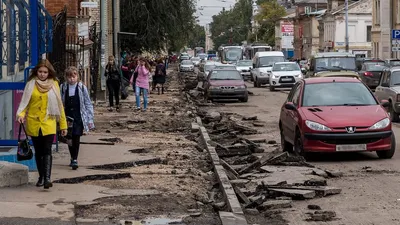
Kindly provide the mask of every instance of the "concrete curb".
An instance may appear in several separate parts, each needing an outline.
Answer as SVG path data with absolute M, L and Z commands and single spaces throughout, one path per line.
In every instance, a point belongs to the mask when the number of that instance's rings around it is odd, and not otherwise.
M 214 147 L 209 144 L 211 140 L 208 133 L 206 129 L 203 125 L 200 117 L 196 117 L 196 121 L 198 125 L 202 140 L 205 145 L 208 152 L 212 160 L 214 171 L 217 175 L 220 185 L 228 206 L 231 212 L 220 212 L 219 214 L 223 225 L 233 225 L 231 224 L 240 225 L 248 225 L 245 218 L 244 214 L 238 199 L 222 165 L 220 164 L 220 160 L 218 155 Z

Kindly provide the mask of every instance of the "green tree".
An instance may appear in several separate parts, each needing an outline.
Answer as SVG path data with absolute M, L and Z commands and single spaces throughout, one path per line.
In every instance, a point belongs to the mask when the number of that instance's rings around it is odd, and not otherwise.
M 229 43 L 236 44 L 241 44 L 241 42 L 247 40 L 251 26 L 252 4 L 252 0 L 238 0 L 235 4 L 233 8 L 229 10 L 223 10 L 217 15 L 213 16 L 213 20 L 210 25 L 211 37 L 214 43 L 216 50 L 220 45 Z
M 189 38 L 187 46 L 191 48 L 200 47 L 205 47 L 205 30 L 204 26 L 198 25 L 200 24 L 195 24 L 193 29 L 191 30 L 189 34 Z
M 263 3 L 261 3 L 259 13 L 255 18 L 259 25 L 258 31 L 257 33 L 258 39 L 262 40 L 266 43 L 272 46 L 276 45 L 275 44 L 275 26 L 276 22 L 280 20 L 282 17 L 286 15 L 286 11 L 284 7 L 279 4 L 276 0 L 263 0 Z M 252 35 L 251 39 L 255 39 L 255 35 Z
M 124 32 L 138 33 L 136 37 L 128 36 L 121 36 L 121 47 L 130 49 L 133 51 L 153 51 L 157 52 L 165 48 L 166 44 L 171 51 L 179 50 L 188 43 L 190 33 L 195 27 L 195 20 L 194 16 L 195 8 L 195 0 L 134 0 L 121 0 L 121 30 Z

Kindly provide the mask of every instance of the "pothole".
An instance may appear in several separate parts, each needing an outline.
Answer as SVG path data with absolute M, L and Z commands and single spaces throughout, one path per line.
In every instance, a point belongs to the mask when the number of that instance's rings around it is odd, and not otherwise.
M 118 173 L 116 174 L 105 174 L 89 175 L 80 177 L 66 178 L 61 179 L 53 181 L 55 183 L 73 184 L 80 183 L 87 181 L 102 180 L 109 180 L 118 179 L 131 178 L 131 174 L 129 173 Z
M 106 164 L 94 166 L 89 169 L 111 170 L 120 169 L 144 165 L 157 164 L 162 164 L 163 162 L 164 161 L 160 159 L 162 158 L 151 158 L 149 159 L 139 160 L 133 161 L 116 163 L 110 164 Z
M 121 143 L 124 141 L 120 138 L 114 137 L 116 138 L 102 138 L 98 140 L 102 141 L 116 143 Z
M 139 149 L 135 149 L 129 150 L 129 152 L 137 154 L 142 153 L 149 153 L 150 151 L 150 150 L 143 148 L 137 148 Z

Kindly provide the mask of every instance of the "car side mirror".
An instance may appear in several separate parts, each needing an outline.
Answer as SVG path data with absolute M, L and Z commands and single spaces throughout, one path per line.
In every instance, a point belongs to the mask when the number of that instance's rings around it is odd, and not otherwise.
M 250 70 L 254 68 L 253 67 L 249 67 Z
M 296 110 L 296 105 L 295 107 L 294 103 L 290 102 L 286 102 L 288 103 L 285 103 L 285 109 L 291 110 L 295 111 L 293 110 Z
M 390 106 L 390 102 L 387 100 L 381 100 L 381 106 L 385 108 L 388 108 Z

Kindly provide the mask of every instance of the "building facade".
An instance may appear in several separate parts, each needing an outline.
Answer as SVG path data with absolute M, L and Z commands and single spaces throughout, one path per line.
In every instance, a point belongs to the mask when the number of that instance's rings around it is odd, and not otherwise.
M 400 58 L 400 52 L 392 52 L 391 29 L 400 29 L 400 0 L 372 0 L 373 7 L 372 8 L 372 46 L 372 56 L 376 58 L 388 59 L 389 58 Z M 394 46 L 400 46 L 399 44 L 394 43 L 393 47 Z
M 361 0 L 349 4 L 348 9 L 348 24 L 349 46 L 349 52 L 361 57 L 371 57 L 372 53 L 372 47 L 371 43 L 372 39 L 372 0 Z M 345 32 L 346 28 L 345 17 L 345 7 L 343 1 L 331 1 L 335 3 L 329 6 L 336 6 L 336 8 L 329 9 L 324 15 L 319 18 L 320 26 L 319 25 L 321 39 L 320 46 L 319 45 L 320 51 L 337 51 L 341 52 L 345 51 Z

